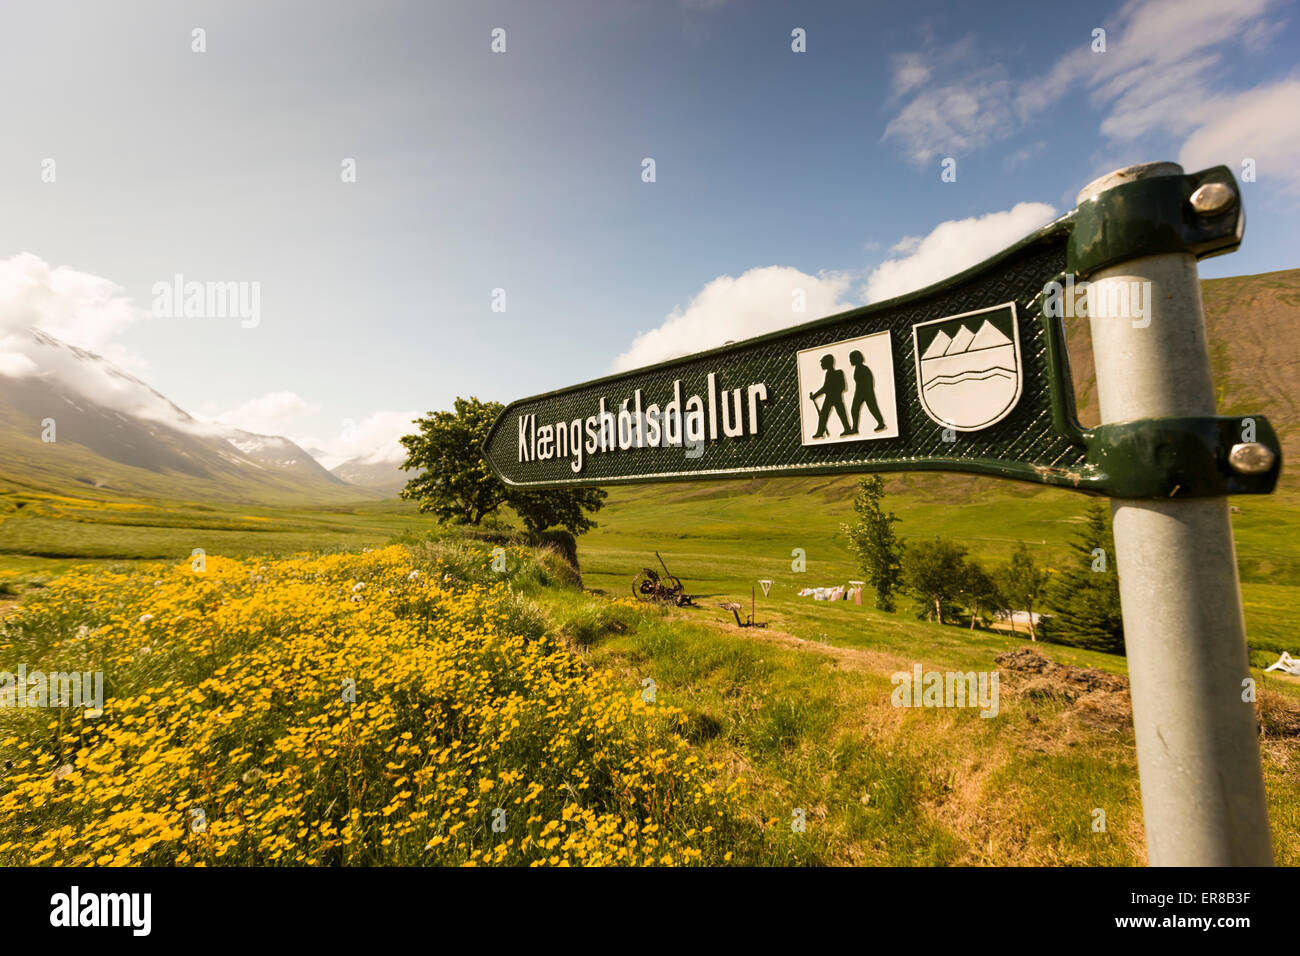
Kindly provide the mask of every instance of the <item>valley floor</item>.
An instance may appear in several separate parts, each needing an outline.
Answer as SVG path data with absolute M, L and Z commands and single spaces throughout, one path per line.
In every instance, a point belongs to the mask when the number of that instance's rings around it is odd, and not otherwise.
M 420 821 L 452 790 L 383 784 L 384 806 L 363 801 L 345 774 L 323 784 L 274 831 L 294 848 L 271 858 L 277 840 L 243 831 L 221 862 L 342 862 L 367 860 L 406 863 L 606 861 L 572 817 L 581 810 L 589 826 L 609 828 L 642 814 L 658 828 L 672 862 L 941 865 L 1135 865 L 1145 861 L 1132 731 L 1123 692 L 1079 694 L 998 663 L 999 656 L 1030 644 L 1026 636 L 927 623 L 905 607 L 891 615 L 849 602 L 814 602 L 797 591 L 858 578 L 837 526 L 848 517 L 851 486 L 842 481 L 769 488 L 732 485 L 619 489 L 579 546 L 584 591 L 539 568 L 552 559 L 512 549 L 509 575 L 492 572 L 490 546 L 451 539 L 404 502 L 327 509 L 207 508 L 152 502 L 96 502 L 36 495 L 0 514 L 0 580 L 11 602 L 50 602 L 72 566 L 89 564 L 137 603 L 152 599 L 134 578 L 155 575 L 181 604 L 193 600 L 187 575 L 195 548 L 225 570 L 231 589 L 259 615 L 281 613 L 258 589 L 258 576 L 291 584 L 296 564 L 273 556 L 299 551 L 342 552 L 322 571 L 340 595 L 295 593 L 294 601 L 346 618 L 353 583 L 382 579 L 402 601 L 366 592 L 386 621 L 410 622 L 410 567 L 446 584 L 442 601 L 464 635 L 487 619 L 462 601 L 505 580 L 522 604 L 503 611 L 502 640 L 515 640 L 514 628 L 555 642 L 548 668 L 574 661 L 618 699 L 634 703 L 614 774 L 584 746 L 543 759 L 548 716 L 540 712 L 512 756 L 492 764 L 521 801 L 541 760 L 580 771 L 588 786 L 564 791 L 528 829 L 532 849 L 508 848 L 478 816 L 491 798 L 466 809 L 460 838 Z M 1276 642 L 1287 642 L 1298 560 L 1291 538 L 1300 509 L 1286 494 L 1241 502 L 1236 521 L 1256 676 L 1261 681 L 1262 745 L 1277 861 L 1300 866 L 1300 683 L 1262 673 Z M 1060 561 L 1081 506 L 1075 497 L 986 483 L 968 491 L 902 484 L 889 497 L 905 535 L 945 534 L 996 560 L 1021 539 L 1033 543 L 1045 562 Z M 2 783 L 2 860 L 28 862 L 23 835 L 56 819 L 16 811 L 17 792 L 62 794 L 65 751 L 35 726 L 6 724 L 0 731 L 6 759 L 28 759 L 36 739 L 44 756 Z M 918 665 L 925 671 L 1001 672 L 999 713 L 986 719 L 974 708 L 894 707 L 895 676 Z M 295 834 L 325 816 L 340 834 L 346 822 L 332 802 L 342 794 L 363 814 L 387 812 L 410 824 L 391 849 L 368 845 L 359 821 L 347 842 L 303 843 Z M 292 739 L 294 762 L 266 763 L 283 781 L 327 767 L 302 746 L 307 727 L 334 727 L 325 704 L 302 690 L 300 720 L 247 729 L 251 739 Z M 637 604 L 630 594 L 632 576 L 643 567 L 658 568 L 657 549 L 700 606 L 682 609 Z M 64 663 L 70 618 L 8 639 L 7 653 L 46 667 Z M 119 685 L 136 703 L 156 685 L 172 695 L 211 679 L 222 662 L 198 656 L 169 684 L 143 670 Z M 192 650 L 205 613 L 181 615 L 167 632 L 123 618 L 119 638 L 128 645 L 177 639 Z M 1124 676 L 1124 658 L 1040 642 L 1034 649 L 1057 662 Z M 139 861 L 180 862 L 190 840 L 168 815 Z M 638 759 L 681 747 L 681 788 L 649 786 Z M 216 772 L 228 797 L 248 786 L 237 773 L 204 769 L 199 750 L 182 745 L 167 760 L 193 767 L 192 782 Z M 686 792 L 726 794 L 713 828 L 681 801 Z M 176 809 L 196 793 L 140 792 L 140 813 Z M 290 634 L 274 619 L 235 617 L 255 642 Z M 413 767 L 450 744 L 413 726 Z M 721 601 L 740 601 L 749 614 L 752 587 L 759 629 L 739 629 Z M 408 544 L 378 551 L 397 570 L 373 571 L 361 549 L 380 547 L 401 533 Z M 613 724 L 587 725 L 592 710 L 564 712 L 597 741 Z M 623 862 L 656 862 L 641 830 Z M 252 767 L 233 739 L 210 752 Z M 458 734 L 499 734 L 500 726 L 469 721 Z M 435 680 L 423 705 L 457 698 Z M 113 792 L 105 788 L 78 811 L 94 815 Z M 105 764 L 124 774 L 133 758 L 129 749 Z M 329 656 L 330 647 L 309 642 L 292 653 Z M 502 661 L 487 634 L 474 653 Z M 544 855 L 535 849 L 560 832 L 565 836 Z M 90 615 L 97 599 L 82 595 L 79 614 Z M 71 809 L 58 826 L 78 827 Z M 87 861 L 85 848 L 61 858 Z M 487 710 L 512 699 L 507 688 Z

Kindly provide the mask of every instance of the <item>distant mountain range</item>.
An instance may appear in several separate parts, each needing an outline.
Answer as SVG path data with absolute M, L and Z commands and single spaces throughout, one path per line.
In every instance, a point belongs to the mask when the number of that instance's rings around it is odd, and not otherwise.
M 341 501 L 384 496 L 388 493 L 331 473 L 292 440 L 199 421 L 144 383 L 97 354 L 67 344 L 43 332 L 32 329 L 11 335 L 7 342 L 33 361 L 18 374 L 0 374 L 0 487 L 74 491 L 94 488 L 109 492 L 155 497 L 239 501 Z
M 383 462 L 372 462 L 357 457 L 346 461 L 331 469 L 332 474 L 350 484 L 379 492 L 387 496 L 396 496 L 410 479 L 418 472 L 406 472 L 401 470 L 399 464 L 391 461 Z

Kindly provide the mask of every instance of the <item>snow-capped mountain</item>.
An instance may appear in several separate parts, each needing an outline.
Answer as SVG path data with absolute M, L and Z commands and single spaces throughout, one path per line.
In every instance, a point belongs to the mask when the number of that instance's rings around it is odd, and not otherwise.
M 97 354 L 63 342 L 43 331 L 28 328 L 0 338 L 0 478 L 44 488 L 72 481 L 93 486 L 172 497 L 214 496 L 226 500 L 284 499 L 290 497 L 332 500 L 373 496 L 330 473 L 294 442 L 279 436 L 260 435 L 194 418 L 142 381 Z
M 353 485 L 370 489 L 391 496 L 396 495 L 417 472 L 406 472 L 400 469 L 400 462 L 390 460 L 372 461 L 361 458 L 352 458 L 331 469 L 332 474 Z

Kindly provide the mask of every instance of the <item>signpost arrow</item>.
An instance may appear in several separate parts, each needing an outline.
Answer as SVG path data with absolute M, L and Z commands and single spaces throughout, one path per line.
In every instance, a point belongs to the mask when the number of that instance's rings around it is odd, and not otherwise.
M 1150 863 L 1154 864 L 1266 864 L 1272 861 L 1254 720 L 1240 599 L 1226 495 L 1271 493 L 1282 469 L 1279 440 L 1264 416 L 1216 416 L 1195 260 L 1237 249 L 1245 218 L 1236 183 L 1225 166 L 1187 175 L 1174 163 L 1152 163 L 1116 171 L 1084 188 L 1076 208 L 977 266 L 918 292 L 753 339 L 514 402 L 505 408 L 484 443 L 484 456 L 506 485 L 537 489 L 636 482 L 927 469 L 984 474 L 1063 487 L 1111 497 Z M 1102 424 L 1085 430 L 1076 419 L 1063 323 L 1090 321 Z
M 504 410 L 485 443 L 487 461 L 512 487 L 543 488 L 666 480 L 929 469 L 989 474 L 1125 498 L 1181 498 L 1270 492 L 1281 470 L 1277 438 L 1264 416 L 1214 416 L 1212 407 L 1168 416 L 1126 415 L 1092 429 L 1082 429 L 1075 418 L 1063 322 L 1076 318 L 1131 328 L 1136 339 L 1154 341 L 1153 314 L 1168 311 L 1152 297 L 1153 283 L 1135 274 L 1129 281 L 1087 282 L 1096 271 L 1152 254 L 1206 256 L 1234 250 L 1241 241 L 1241 205 L 1203 216 L 1191 207 L 1191 194 L 1216 186 L 1236 195 L 1232 175 L 1221 166 L 1195 175 L 1137 178 L 1085 203 L 980 265 L 919 292 L 728 346 L 515 402 Z M 1232 450 L 1249 431 L 1257 454 L 1252 467 L 1237 467 Z

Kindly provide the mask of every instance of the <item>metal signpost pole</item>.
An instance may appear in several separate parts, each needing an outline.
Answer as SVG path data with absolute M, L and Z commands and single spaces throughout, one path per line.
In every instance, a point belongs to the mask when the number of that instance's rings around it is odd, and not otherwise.
M 1272 865 L 1272 855 L 1252 693 L 1247 693 L 1248 661 L 1241 600 L 1227 497 L 1218 496 L 1159 499 L 1112 498 L 1112 508 L 1149 863 L 1153 865 Z M 1089 312 L 1102 424 L 1148 419 L 1215 415 L 1215 403 L 1196 261 L 1188 251 L 1143 256 L 1103 268 L 1089 276 Z M 1182 168 L 1169 162 L 1125 168 L 1096 180 L 1078 195 L 1080 209 L 1118 185 L 1165 176 L 1183 176 Z M 1098 317 L 1092 303 L 1118 291 L 1132 295 L 1142 287 L 1134 283 L 1150 283 L 1150 314 L 1136 322 L 1123 317 Z M 1230 185 L 1191 195 L 1189 215 L 1220 215 L 1240 202 Z M 1272 452 L 1246 435 L 1233 448 L 1228 461 L 1241 472 L 1270 467 Z

